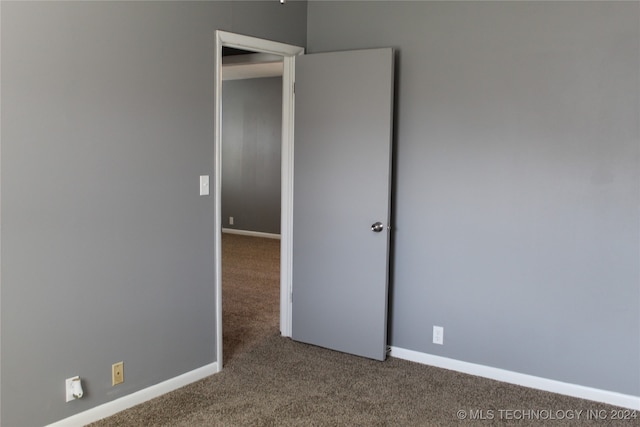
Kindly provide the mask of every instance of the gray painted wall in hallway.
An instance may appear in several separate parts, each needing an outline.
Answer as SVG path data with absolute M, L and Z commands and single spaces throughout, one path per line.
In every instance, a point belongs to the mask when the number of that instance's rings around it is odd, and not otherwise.
M 640 5 L 636 2 L 313 2 L 308 3 L 308 52 L 391 46 L 398 49 L 396 146 L 395 223 L 390 340 L 394 346 L 551 379 L 633 395 L 640 395 L 639 176 L 639 99 Z M 432 324 L 445 327 L 444 346 L 431 344 Z
M 288 2 L 284 7 L 275 2 L 1 2 L 2 55 L 1 275 L 1 424 L 8 427 L 47 424 L 215 362 L 214 231 L 214 198 L 198 196 L 198 175 L 214 173 L 214 30 L 245 32 L 250 27 L 254 35 L 299 45 L 306 44 L 306 3 Z M 75 375 L 83 377 L 86 394 L 82 400 L 64 403 L 64 379 Z M 125 384 L 111 388 L 110 366 L 121 359 L 125 362 Z
M 243 230 L 280 234 L 280 224 L 282 101 L 282 77 L 225 81 L 223 85 L 222 206 L 222 219 L 223 227 Z M 229 223 L 229 216 L 234 216 L 234 226 Z

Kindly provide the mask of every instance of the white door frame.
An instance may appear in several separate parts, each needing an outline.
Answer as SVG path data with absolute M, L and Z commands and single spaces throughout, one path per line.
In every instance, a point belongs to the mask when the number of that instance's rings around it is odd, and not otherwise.
M 295 78 L 295 57 L 304 53 L 304 48 L 297 46 L 217 30 L 215 46 L 215 130 L 214 156 L 215 238 L 214 237 L 215 255 L 216 334 L 216 358 L 218 369 L 222 369 L 223 354 L 222 309 L 221 241 L 222 221 L 221 214 L 222 140 L 222 47 L 228 47 L 263 53 L 275 54 L 283 57 L 282 130 L 281 175 L 281 217 L 280 304 L 280 330 L 282 335 L 290 338 L 292 329 L 291 316 L 292 308 L 291 289 L 292 261 L 293 178 L 294 93 L 293 89 Z

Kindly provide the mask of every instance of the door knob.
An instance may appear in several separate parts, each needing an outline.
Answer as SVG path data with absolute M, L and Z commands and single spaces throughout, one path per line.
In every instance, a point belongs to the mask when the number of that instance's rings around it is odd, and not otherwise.
M 371 229 L 372 231 L 377 232 L 381 232 L 384 228 L 383 224 L 381 222 L 377 222 L 373 224 L 372 223 Z

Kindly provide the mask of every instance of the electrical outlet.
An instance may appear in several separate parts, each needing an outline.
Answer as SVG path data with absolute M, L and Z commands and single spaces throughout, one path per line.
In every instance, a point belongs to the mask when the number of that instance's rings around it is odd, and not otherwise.
M 114 386 L 120 384 L 124 382 L 124 374 L 123 361 L 122 361 L 112 365 L 112 386 Z
M 443 345 L 443 342 L 444 328 L 440 326 L 433 326 L 433 343 L 436 344 Z
M 235 217 L 231 216 L 229 218 L 229 225 L 234 225 L 234 218 Z
M 79 376 L 74 376 L 76 377 L 69 378 L 65 380 L 66 400 L 67 403 L 78 398 L 74 396 L 73 384 L 73 381 L 80 381 L 80 380 Z

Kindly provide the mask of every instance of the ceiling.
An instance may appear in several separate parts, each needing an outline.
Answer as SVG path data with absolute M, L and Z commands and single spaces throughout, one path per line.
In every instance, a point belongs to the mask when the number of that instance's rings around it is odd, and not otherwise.
M 282 57 L 275 55 L 260 53 L 250 53 L 237 49 L 223 48 L 223 57 L 222 76 L 223 80 L 234 80 L 255 78 L 274 77 L 282 76 L 283 64 Z

